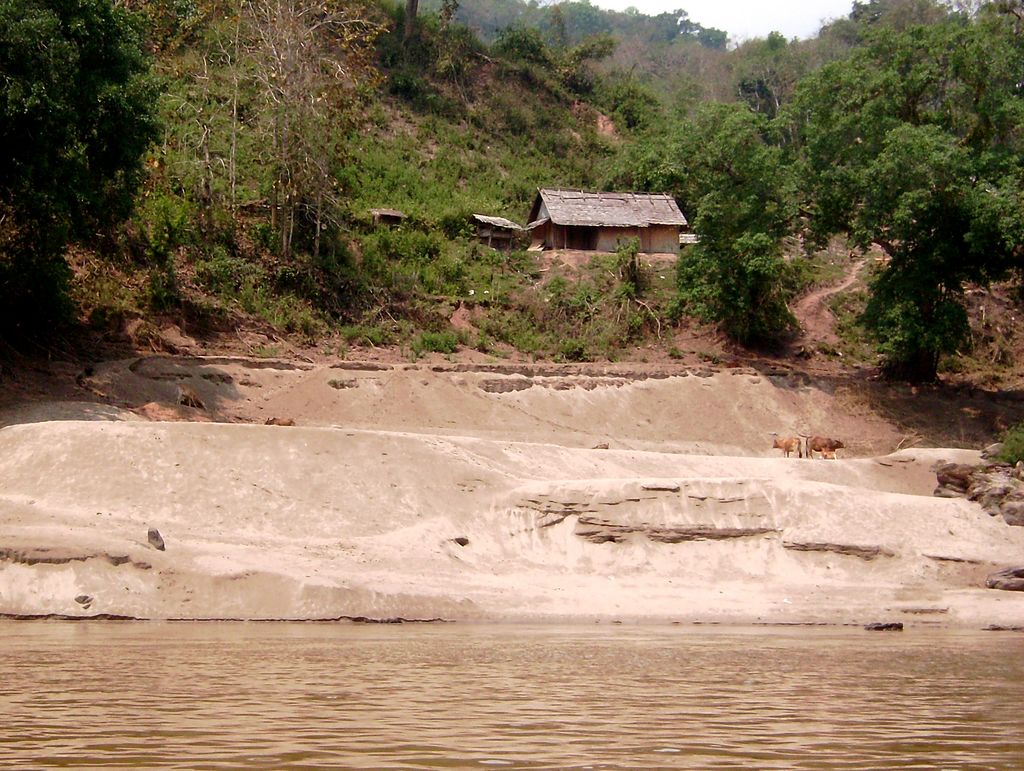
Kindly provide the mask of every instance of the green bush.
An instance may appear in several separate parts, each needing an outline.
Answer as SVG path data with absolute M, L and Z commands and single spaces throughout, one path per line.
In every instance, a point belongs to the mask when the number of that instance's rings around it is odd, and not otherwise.
M 55 330 L 60 323 L 67 322 L 72 318 L 74 307 L 69 294 L 72 273 L 62 255 L 34 252 L 32 246 L 21 243 L 6 244 L 0 234 L 0 337 L 8 341 L 31 337 L 40 337 Z
M 380 326 L 358 325 L 343 326 L 339 331 L 342 336 L 348 343 L 358 345 L 368 345 L 378 347 L 395 343 L 394 336 L 386 329 Z
M 150 272 L 145 292 L 147 301 L 151 309 L 157 312 L 164 312 L 178 305 L 181 298 L 179 285 L 172 265 L 153 268 Z
M 392 72 L 388 80 L 388 89 L 390 93 L 416 103 L 425 99 L 430 92 L 430 88 L 424 78 L 419 75 L 405 71 Z
M 275 251 L 278 245 L 278 235 L 269 221 L 261 221 L 253 224 L 249 232 L 255 244 L 260 248 L 267 251 Z
M 411 346 L 413 354 L 417 357 L 428 351 L 449 354 L 453 353 L 457 350 L 459 343 L 458 336 L 453 332 L 435 332 L 425 331 L 412 341 Z
M 191 242 L 194 213 L 189 202 L 184 199 L 168 194 L 158 194 L 146 199 L 138 212 L 137 220 L 145 241 L 147 259 L 157 264 L 164 264 L 177 247 Z
M 554 68 L 554 58 L 539 30 L 531 28 L 515 27 L 510 27 L 501 31 L 494 46 L 494 51 L 507 58 L 534 63 L 546 68 Z
M 997 460 L 1014 465 L 1019 461 L 1024 460 L 1024 422 L 1021 422 L 1007 430 L 1002 438 L 1003 448 L 996 458 Z
M 584 340 L 573 338 L 562 341 L 559 347 L 559 358 L 565 361 L 578 362 L 584 362 L 590 360 L 587 344 Z
M 196 279 L 203 288 L 218 294 L 233 294 L 247 279 L 258 280 L 260 271 L 258 267 L 240 258 L 230 254 L 222 247 L 217 246 L 212 249 L 209 256 L 196 261 L 194 267 Z
M 474 230 L 470 217 L 471 212 L 467 210 L 445 212 L 438 220 L 438 226 L 447 238 L 452 239 L 472 237 Z
M 363 240 L 364 261 L 404 261 L 425 264 L 435 259 L 442 253 L 443 241 L 437 233 L 426 233 L 416 230 L 401 228 L 399 229 L 383 229 L 367 236 Z
M 495 308 L 478 323 L 481 334 L 489 338 L 511 346 L 522 353 L 537 354 L 543 351 L 546 345 L 545 338 L 539 330 L 535 318 L 529 313 L 520 308 Z

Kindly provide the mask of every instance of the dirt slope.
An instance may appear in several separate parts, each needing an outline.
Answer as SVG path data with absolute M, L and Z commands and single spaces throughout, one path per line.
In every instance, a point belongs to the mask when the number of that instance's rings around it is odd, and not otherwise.
M 791 309 L 799 324 L 800 330 L 796 344 L 806 346 L 823 343 L 834 346 L 840 342 L 834 331 L 835 318 L 828 306 L 828 300 L 856 285 L 868 258 L 863 258 L 853 262 L 848 266 L 842 279 L 836 283 L 817 288 L 798 299 Z

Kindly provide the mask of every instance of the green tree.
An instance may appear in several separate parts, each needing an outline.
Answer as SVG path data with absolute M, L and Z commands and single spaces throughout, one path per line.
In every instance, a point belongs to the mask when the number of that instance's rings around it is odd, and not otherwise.
M 608 34 L 599 34 L 585 39 L 576 46 L 559 51 L 558 71 L 560 78 L 567 87 L 577 93 L 588 94 L 593 90 L 597 80 L 597 76 L 593 68 L 593 63 L 608 58 L 614 51 L 617 42 Z
M 790 270 L 782 255 L 781 240 L 790 231 L 795 214 L 794 185 L 781 151 L 769 138 L 770 122 L 742 105 L 704 105 L 692 120 L 683 122 L 669 138 L 658 136 L 641 143 L 626 161 L 620 181 L 644 189 L 671 192 L 679 201 L 695 232 L 700 236 L 700 244 L 688 248 L 679 261 L 679 298 L 685 310 L 707 320 L 720 322 L 727 335 L 744 344 L 770 344 L 785 336 L 796 324 L 787 304 L 791 293 Z
M 943 20 L 950 12 L 949 4 L 934 0 L 855 0 L 849 18 L 856 23 L 865 27 L 875 25 L 886 26 L 899 30 L 903 30 L 914 25 L 929 24 Z
M 789 231 L 795 214 L 792 182 L 780 150 L 765 140 L 768 122 L 738 105 L 714 105 L 701 110 L 692 124 L 689 185 L 685 196 L 693 227 L 702 240 L 679 262 L 679 291 L 684 304 L 704 318 L 720 321 L 729 336 L 744 344 L 774 343 L 794 329 L 795 320 L 787 305 L 790 295 L 789 268 L 782 255 L 781 240 Z
M 609 80 L 599 92 L 600 101 L 614 117 L 617 125 L 632 130 L 642 130 L 651 127 L 662 117 L 664 110 L 657 96 L 645 85 L 630 77 L 620 77 Z
M 324 227 L 332 223 L 338 210 L 340 190 L 331 166 L 344 156 L 338 129 L 346 125 L 354 117 L 358 85 L 370 79 L 370 58 L 373 42 L 381 29 L 366 17 L 364 8 L 337 0 L 246 0 L 248 33 L 251 37 L 251 56 L 264 107 L 260 116 L 273 160 L 274 177 L 271 189 L 272 223 L 279 235 L 279 255 L 288 259 L 292 254 L 295 235 L 304 222 L 310 230 L 313 255 L 318 256 Z
M 92 238 L 97 231 L 127 215 L 141 178 L 143 153 L 159 133 L 154 108 L 157 93 L 133 17 L 107 0 L 5 0 L 0 6 L 0 268 L 0 334 L 20 334 L 33 331 L 33 325 L 68 310 L 65 291 L 68 274 L 62 251 L 70 238 Z
M 771 32 L 767 38 L 750 41 L 740 47 L 733 53 L 737 95 L 753 109 L 771 118 L 776 116 L 784 103 L 792 96 L 797 82 L 803 74 L 804 64 L 796 43 L 789 43 L 784 36 L 777 32 Z
M 1018 252 L 1022 227 L 1024 105 L 1018 84 L 1024 64 L 1024 49 L 1004 16 L 976 20 L 954 17 L 937 24 L 874 32 L 849 60 L 824 67 L 800 84 L 793 112 L 812 228 L 819 239 L 833 232 L 848 231 L 861 246 L 880 243 L 892 258 L 876 279 L 864 320 L 876 337 L 890 374 L 914 380 L 935 379 L 941 354 L 955 351 L 967 335 L 967 321 L 962 299 L 965 282 L 984 283 L 1007 274 Z

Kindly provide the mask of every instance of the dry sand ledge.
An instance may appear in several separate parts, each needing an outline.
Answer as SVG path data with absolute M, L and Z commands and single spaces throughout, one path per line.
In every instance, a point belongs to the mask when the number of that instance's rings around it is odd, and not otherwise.
M 429 619 L 495 621 L 865 624 L 880 621 L 981 628 L 1024 625 L 1024 594 L 983 589 L 987 574 L 1023 562 L 1024 531 L 992 518 L 970 501 L 933 498 L 935 462 L 976 459 L 971 450 L 913 449 L 891 453 L 899 434 L 876 420 L 848 410 L 833 393 L 742 372 L 660 379 L 538 376 L 407 366 L 349 369 L 155 357 L 103 365 L 92 384 L 126 403 L 172 402 L 174 385 L 189 382 L 219 418 L 291 417 L 299 426 L 144 421 L 124 409 L 62 403 L 7 410 L 0 437 L 0 614 L 11 616 L 124 617 L 148 619 Z M 825 423 L 861 456 L 832 461 L 786 459 L 772 452 L 769 431 L 811 431 Z M 167 547 L 160 552 L 147 542 L 147 527 L 159 528 Z

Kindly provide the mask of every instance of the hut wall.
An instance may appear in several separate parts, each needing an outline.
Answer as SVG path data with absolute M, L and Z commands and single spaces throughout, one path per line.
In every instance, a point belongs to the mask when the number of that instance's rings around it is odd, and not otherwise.
M 548 223 L 535 229 L 532 233 L 533 244 L 543 244 L 545 248 L 609 252 L 614 252 L 621 245 L 637 238 L 640 243 L 640 251 L 644 253 L 679 253 L 679 228 L 674 226 L 626 227 L 593 227 L 565 226 Z
M 655 225 L 647 229 L 649 231 L 649 235 L 647 247 L 644 251 L 652 253 L 679 253 L 679 236 L 680 228 L 677 226 Z
M 640 239 L 640 251 L 649 251 L 646 247 L 646 232 L 649 228 L 629 227 L 601 227 L 595 249 L 604 252 L 614 252 L 622 245 L 633 239 Z
M 549 222 L 530 231 L 531 247 L 555 248 L 552 235 L 553 225 Z
M 598 251 L 615 252 L 620 245 L 627 243 L 632 239 L 638 239 L 640 251 L 644 253 L 678 253 L 679 249 L 678 236 L 679 230 L 678 226 L 662 226 L 657 225 L 646 227 L 611 227 L 601 228 L 596 248 Z
M 514 233 L 508 230 L 492 226 L 479 226 L 477 229 L 477 239 L 491 247 L 497 249 L 509 250 L 518 238 L 518 233 Z
M 546 248 L 583 250 L 590 251 L 598 249 L 597 243 L 599 234 L 597 228 L 580 226 L 566 226 L 549 223 L 535 231 L 534 242 L 540 237 L 540 231 L 544 231 L 544 243 Z

